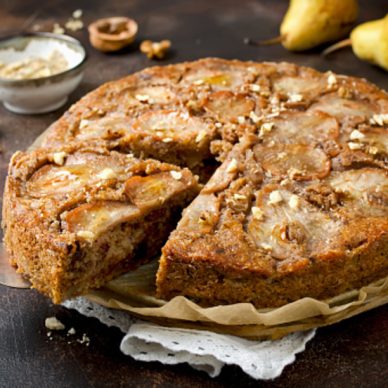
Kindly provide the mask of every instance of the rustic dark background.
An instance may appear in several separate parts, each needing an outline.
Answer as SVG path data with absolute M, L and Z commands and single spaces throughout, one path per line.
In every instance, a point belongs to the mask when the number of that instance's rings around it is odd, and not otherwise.
M 238 367 L 225 367 L 219 378 L 211 379 L 205 374 L 194 370 L 187 366 L 164 366 L 157 363 L 141 363 L 121 354 L 118 347 L 122 334 L 117 329 L 109 329 L 94 319 L 85 318 L 77 313 L 52 304 L 44 297 L 32 290 L 18 290 L 0 286 L 0 387 L 118 387 L 122 386 L 157 387 L 196 387 L 249 386 L 373 387 L 388 386 L 388 306 L 384 306 L 331 327 L 321 329 L 293 365 L 287 367 L 281 377 L 271 382 L 257 382 L 243 374 Z M 25 148 L 52 122 L 57 119 L 70 104 L 105 81 L 121 77 L 155 63 L 145 58 L 136 48 L 142 39 L 171 39 L 174 50 L 164 64 L 210 56 L 255 60 L 286 60 L 320 69 L 364 77 L 388 90 L 388 77 L 386 72 L 359 61 L 348 48 L 323 59 L 317 50 L 301 54 L 289 53 L 280 46 L 252 47 L 242 44 L 245 37 L 264 39 L 275 36 L 288 2 L 271 0 L 128 0 L 60 1 L 0 0 L 0 36 L 19 31 L 29 17 L 36 16 L 30 26 L 38 24 L 48 28 L 55 22 L 64 24 L 74 10 L 80 8 L 84 11 L 83 21 L 87 24 L 100 17 L 126 15 L 135 18 L 139 24 L 139 37 L 134 47 L 118 54 L 106 55 L 98 52 L 89 45 L 86 28 L 71 34 L 83 42 L 90 54 L 83 82 L 63 109 L 49 114 L 33 116 L 22 116 L 13 114 L 0 107 L 1 185 L 2 190 L 9 158 L 14 151 Z M 76 327 L 78 339 L 84 332 L 92 339 L 89 347 L 79 343 L 63 334 L 54 333 L 52 341 L 47 337 L 43 319 L 54 314 L 69 327 Z M 388 12 L 388 2 L 384 0 L 360 1 L 361 9 L 360 21 L 381 17 Z

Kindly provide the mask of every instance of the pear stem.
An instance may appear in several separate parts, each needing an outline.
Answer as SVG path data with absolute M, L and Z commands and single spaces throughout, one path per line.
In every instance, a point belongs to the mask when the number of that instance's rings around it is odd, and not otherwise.
M 349 38 L 348 38 L 332 45 L 325 49 L 322 53 L 323 56 L 325 56 L 333 52 L 338 50 L 352 45 L 351 39 Z
M 271 45 L 281 43 L 282 39 L 282 36 L 277 36 L 277 37 L 266 40 L 258 41 L 254 41 L 250 39 L 246 39 L 245 42 L 246 44 L 254 46 Z

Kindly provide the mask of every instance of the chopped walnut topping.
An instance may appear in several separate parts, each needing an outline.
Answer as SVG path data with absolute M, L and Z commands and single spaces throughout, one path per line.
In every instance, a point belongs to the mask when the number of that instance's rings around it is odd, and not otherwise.
M 263 243 L 262 242 L 261 247 L 267 251 L 272 251 L 272 249 L 273 249 L 271 245 L 267 243 Z
M 247 198 L 246 196 L 241 194 L 236 193 L 233 195 L 234 199 L 239 200 L 246 200 Z
M 283 198 L 279 190 L 275 190 L 270 193 L 269 198 L 268 204 L 271 205 L 277 204 L 283 201 Z
M 77 237 L 84 238 L 82 239 L 89 240 L 93 240 L 95 237 L 94 233 L 90 231 L 84 230 L 82 230 L 77 232 Z
M 80 123 L 79 124 L 79 128 L 82 129 L 88 126 L 89 124 L 89 120 L 81 119 Z
M 331 87 L 337 84 L 337 80 L 336 76 L 332 73 L 330 72 L 327 79 L 327 83 L 329 87 Z
M 173 141 L 173 139 L 169 137 L 165 137 L 167 138 L 162 139 L 162 142 L 167 143 L 169 143 Z
M 303 96 L 300 94 L 289 94 L 289 101 L 292 102 L 299 102 L 303 101 Z
M 256 84 L 250 84 L 249 87 L 250 91 L 255 92 L 260 92 L 261 88 L 260 85 Z
M 63 152 L 57 152 L 53 154 L 53 160 L 55 164 L 62 166 L 64 163 L 67 156 L 67 153 L 62 151 Z
M 207 134 L 206 130 L 202 129 L 203 130 L 200 130 L 195 139 L 196 144 L 197 143 L 200 143 L 202 140 L 206 138 Z
M 198 79 L 198 80 L 193 81 L 193 85 L 198 85 L 196 86 L 202 85 L 206 82 L 202 79 Z
M 115 179 L 117 176 L 115 172 L 115 171 L 110 168 L 105 168 L 97 175 L 99 178 L 104 180 Z
M 378 152 L 379 151 L 377 147 L 373 146 L 370 146 L 368 150 L 368 154 L 369 153 L 373 155 L 376 155 Z
M 211 213 L 208 211 L 203 211 L 199 217 L 198 219 L 198 223 L 202 226 L 211 226 L 212 224 L 212 218 L 213 220 Z
M 147 102 L 149 100 L 149 96 L 144 94 L 145 95 L 141 94 L 136 94 L 135 97 L 138 101 L 143 102 Z
M 270 122 L 269 122 L 262 124 L 260 129 L 259 136 L 264 136 L 264 135 L 272 130 L 274 126 L 274 123 Z
M 289 169 L 288 172 L 289 177 L 293 180 L 298 176 L 300 176 L 304 173 L 301 170 L 293 167 Z
M 259 207 L 253 206 L 251 210 L 252 210 L 252 215 L 254 219 L 258 220 L 262 220 L 264 217 L 264 213 Z
M 249 115 L 250 119 L 254 122 L 253 123 L 257 124 L 261 119 L 259 116 L 258 117 L 254 111 L 251 111 Z
M 357 150 L 362 149 L 363 145 L 359 143 L 351 142 L 350 143 L 349 141 L 348 146 L 351 150 Z
M 384 124 L 388 124 L 388 113 L 386 114 L 375 114 L 370 118 L 370 122 L 372 125 L 376 124 L 380 126 L 384 126 Z
M 237 160 L 233 158 L 227 167 L 226 170 L 227 173 L 233 173 L 238 171 L 238 164 Z
M 182 177 L 182 172 L 178 171 L 171 170 L 173 171 L 170 171 L 171 176 L 176 180 L 180 180 Z
M 287 153 L 285 152 L 281 152 L 277 154 L 278 159 L 284 159 L 287 155 Z
M 358 130 L 353 130 L 350 135 L 350 139 L 353 140 L 359 140 L 365 138 L 365 135 L 361 132 Z
M 338 93 L 339 97 L 347 99 L 351 99 L 353 95 L 352 91 L 342 86 L 340 88 L 339 86 Z
M 222 123 L 218 122 L 216 122 L 215 125 L 216 128 L 220 129 L 222 127 Z
M 273 96 L 272 98 L 271 96 L 270 103 L 273 105 L 279 105 L 280 101 L 278 97 L 277 96 Z
M 291 209 L 297 209 L 299 207 L 300 201 L 298 196 L 294 194 L 290 196 L 290 198 L 288 203 Z
M 244 124 L 245 122 L 245 117 L 243 116 L 239 116 L 238 115 L 237 120 L 239 124 Z

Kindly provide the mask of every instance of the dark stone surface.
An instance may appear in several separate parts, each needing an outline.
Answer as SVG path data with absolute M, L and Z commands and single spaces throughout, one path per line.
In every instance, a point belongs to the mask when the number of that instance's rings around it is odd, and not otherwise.
M 96 320 L 83 317 L 77 313 L 52 304 L 44 297 L 32 290 L 18 290 L 0 286 L 0 387 L 119 387 L 123 386 L 154 387 L 218 387 L 222 386 L 325 387 L 382 387 L 388 384 L 388 307 L 384 306 L 330 327 L 319 330 L 315 338 L 308 344 L 305 352 L 297 356 L 296 362 L 285 369 L 281 377 L 271 382 L 257 382 L 247 376 L 237 367 L 226 367 L 218 378 L 210 379 L 206 374 L 194 371 L 188 366 L 164 366 L 158 363 L 137 362 L 121 354 L 118 347 L 122 335 L 118 330 L 105 327 Z M 174 51 L 164 63 L 170 63 L 210 56 L 256 60 L 285 60 L 314 67 L 321 70 L 331 69 L 336 72 L 364 77 L 388 90 L 388 73 L 358 60 L 348 48 L 324 59 L 317 50 L 301 54 L 289 53 L 280 46 L 252 47 L 243 44 L 244 37 L 263 39 L 275 36 L 288 2 L 265 0 L 195 0 L 111 1 L 62 0 L 39 2 L 31 0 L 0 0 L 0 35 L 20 30 L 26 19 L 37 12 L 34 24 L 48 25 L 53 22 L 64 23 L 75 9 L 84 9 L 83 21 L 87 24 L 98 18 L 116 15 L 127 15 L 139 21 L 139 34 L 137 43 L 144 39 L 172 39 Z M 13 114 L 0 107 L 1 177 L 1 191 L 10 155 L 15 151 L 25 148 L 73 102 L 102 83 L 154 64 L 133 48 L 118 54 L 105 55 L 96 51 L 89 45 L 86 29 L 72 34 L 85 44 L 90 55 L 83 82 L 65 108 L 53 113 L 34 116 L 21 116 Z M 78 330 L 75 338 L 54 332 L 52 341 L 47 337 L 43 319 L 54 314 L 68 326 Z M 361 21 L 381 17 L 388 11 L 386 0 L 366 1 L 361 1 Z M 89 347 L 74 340 L 86 334 L 92 339 Z

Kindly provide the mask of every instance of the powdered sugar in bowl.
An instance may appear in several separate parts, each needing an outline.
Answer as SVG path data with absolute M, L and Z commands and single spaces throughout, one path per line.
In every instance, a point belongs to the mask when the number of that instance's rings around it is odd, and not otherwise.
M 83 76 L 83 68 L 87 57 L 85 49 L 77 39 L 67 36 L 49 33 L 32 33 L 7 38 L 0 41 L 0 98 L 7 109 L 16 113 L 28 114 L 49 112 L 59 108 L 66 103 L 69 94 L 77 88 Z

